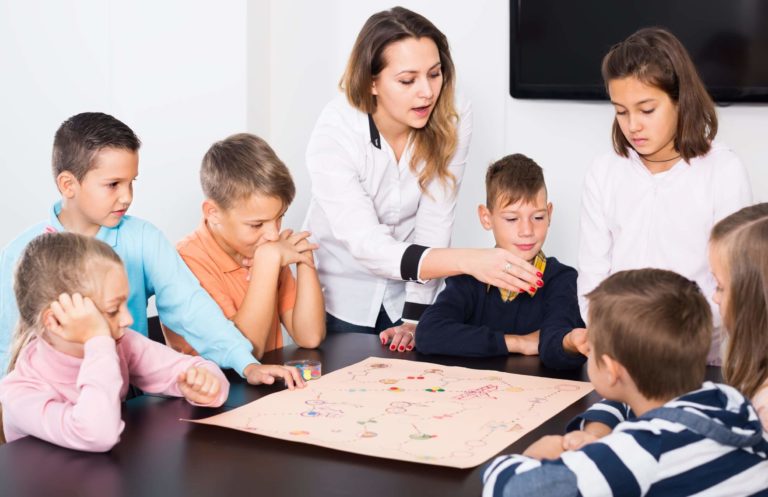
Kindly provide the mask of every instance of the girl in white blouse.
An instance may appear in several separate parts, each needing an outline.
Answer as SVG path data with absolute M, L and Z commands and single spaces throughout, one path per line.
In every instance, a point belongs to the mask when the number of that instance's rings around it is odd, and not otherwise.
M 707 263 L 707 241 L 710 230 L 720 219 L 751 203 L 751 188 L 746 170 L 733 151 L 714 140 L 718 126 L 715 108 L 687 52 L 679 40 L 666 30 L 646 27 L 613 47 L 603 60 L 602 73 L 615 114 L 612 134 L 614 151 L 598 158 L 587 173 L 583 190 L 579 248 L 579 273 L 578 288 L 583 317 L 588 320 L 585 296 L 609 275 L 622 270 L 649 267 L 673 270 L 697 282 L 707 297 L 713 294 L 715 284 Z M 716 336 L 710 360 L 714 362 L 719 355 Z M 713 305 L 716 327 L 721 323 L 717 307 Z
M 340 84 L 343 94 L 328 104 L 321 113 L 308 144 L 306 157 L 312 183 L 312 197 L 305 224 L 320 248 L 316 251 L 318 273 L 325 295 L 328 333 L 351 331 L 375 333 L 394 350 L 412 350 L 415 324 L 423 310 L 433 302 L 441 277 L 465 273 L 492 285 L 517 291 L 537 286 L 542 276 L 529 263 L 503 249 L 449 249 L 458 189 L 464 172 L 472 127 L 470 105 L 454 96 L 455 73 L 446 37 L 425 17 L 398 6 L 370 17 L 358 35 Z

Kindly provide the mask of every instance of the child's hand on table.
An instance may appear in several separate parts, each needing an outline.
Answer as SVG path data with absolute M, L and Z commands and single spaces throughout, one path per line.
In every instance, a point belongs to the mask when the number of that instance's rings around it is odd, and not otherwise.
M 590 350 L 588 340 L 588 330 L 585 328 L 575 328 L 563 337 L 563 348 L 568 352 L 574 354 L 580 354 L 586 356 L 588 356 Z
M 558 435 L 549 435 L 543 437 L 528 447 L 522 455 L 540 460 L 543 459 L 557 459 L 564 452 L 563 445 L 564 445 L 563 438 L 565 437 Z
M 202 367 L 193 367 L 179 374 L 177 381 L 179 388 L 186 399 L 195 404 L 204 405 L 212 404 L 217 399 L 221 386 L 220 378 L 206 368 Z
M 540 338 L 540 330 L 537 330 L 531 333 L 523 335 L 505 334 L 504 337 L 508 352 L 513 353 L 519 353 L 525 355 L 538 355 L 538 351 Z
M 244 369 L 244 375 L 248 383 L 256 385 L 259 384 L 265 384 L 270 385 L 274 383 L 276 378 L 282 378 L 285 382 L 288 389 L 292 390 L 295 388 L 304 388 L 306 384 L 299 369 L 295 367 L 288 367 L 280 365 L 250 364 Z
M 563 438 L 563 450 L 580 450 L 582 447 L 599 439 L 598 437 L 591 433 L 584 431 L 578 430 L 567 433 Z
M 390 343 L 389 348 L 392 352 L 396 350 L 400 352 L 411 351 L 415 345 L 415 335 L 416 325 L 412 323 L 404 323 L 401 325 L 392 327 L 382 331 L 379 335 L 382 345 L 386 345 Z

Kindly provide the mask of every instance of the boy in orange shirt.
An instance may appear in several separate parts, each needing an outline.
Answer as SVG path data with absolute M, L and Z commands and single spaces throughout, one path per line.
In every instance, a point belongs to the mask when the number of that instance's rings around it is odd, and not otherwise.
M 308 242 L 309 232 L 294 233 L 291 229 L 281 231 L 282 217 L 295 196 L 295 186 L 287 168 L 265 141 L 253 135 L 244 133 L 231 136 L 212 145 L 203 159 L 200 174 L 202 188 L 206 198 L 202 203 L 203 219 L 199 227 L 176 245 L 179 254 L 223 312 L 252 343 L 254 355 L 259 359 L 266 352 L 283 346 L 281 322 L 298 347 L 316 348 L 325 337 L 325 313 L 322 292 L 314 265 L 313 252 L 317 246 Z M 176 350 L 188 353 L 194 352 L 184 339 L 170 330 L 164 329 L 167 343 Z M 296 264 L 296 279 L 290 269 L 290 264 Z

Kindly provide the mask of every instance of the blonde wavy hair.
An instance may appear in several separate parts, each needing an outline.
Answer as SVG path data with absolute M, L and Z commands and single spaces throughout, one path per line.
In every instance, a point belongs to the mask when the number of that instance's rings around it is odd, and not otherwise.
M 434 41 L 438 49 L 443 77 L 442 87 L 436 105 L 425 127 L 415 130 L 414 147 L 410 165 L 411 170 L 418 175 L 419 188 L 424 192 L 428 184 L 436 178 L 456 189 L 456 179 L 448 169 L 449 162 L 455 151 L 458 143 L 457 130 L 458 115 L 454 106 L 455 90 L 455 71 L 447 39 L 427 18 L 402 7 L 396 7 L 372 15 L 366 22 L 357 37 L 339 85 L 352 106 L 365 113 L 372 114 L 377 108 L 376 98 L 371 92 L 373 82 L 386 65 L 383 53 L 390 44 L 409 38 L 428 38 Z M 424 167 L 418 171 L 418 165 L 424 162 Z

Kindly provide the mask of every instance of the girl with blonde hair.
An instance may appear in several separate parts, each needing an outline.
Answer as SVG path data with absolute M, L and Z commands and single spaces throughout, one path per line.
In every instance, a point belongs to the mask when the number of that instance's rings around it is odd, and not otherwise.
M 2 408 L 2 433 L 8 442 L 30 435 L 67 448 L 95 452 L 109 451 L 118 441 L 124 426 L 121 416 L 121 400 L 125 398 L 130 383 L 146 392 L 185 397 L 191 404 L 214 407 L 221 406 L 228 396 L 229 384 L 218 366 L 199 357 L 185 356 L 130 329 L 133 320 L 127 306 L 129 291 L 127 276 L 120 258 L 107 244 L 94 238 L 72 233 L 49 233 L 38 236 L 28 244 L 18 264 L 14 282 L 14 289 L 19 309 L 19 321 L 14 335 L 8 374 L 0 382 L 0 404 Z

